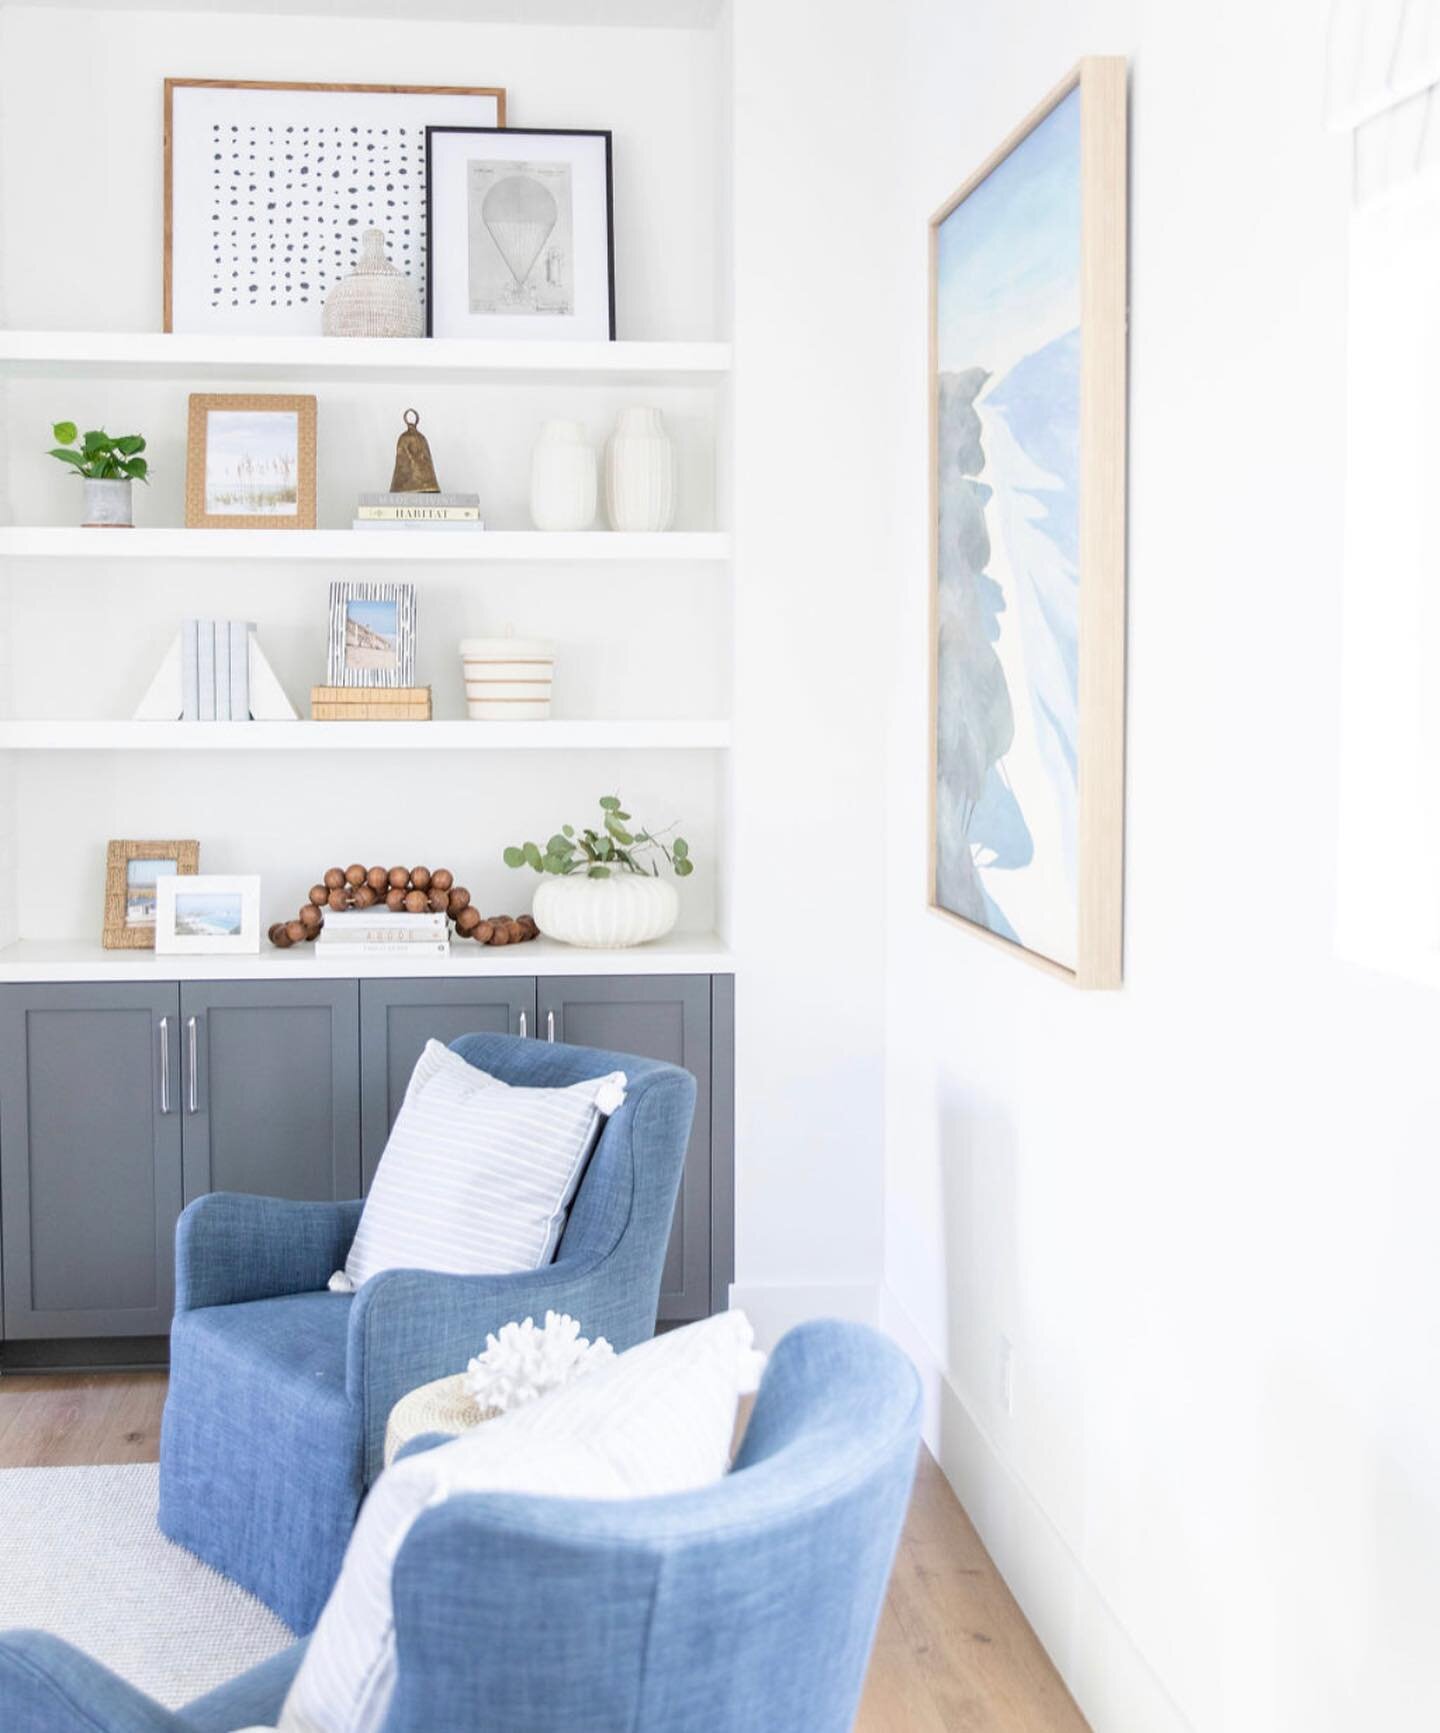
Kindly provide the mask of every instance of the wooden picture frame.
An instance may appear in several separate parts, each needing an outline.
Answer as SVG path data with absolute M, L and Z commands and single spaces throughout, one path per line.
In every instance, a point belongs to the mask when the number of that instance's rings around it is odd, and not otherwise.
M 319 333 L 324 294 L 351 266 L 359 236 L 372 221 L 388 231 L 411 227 L 409 246 L 395 233 L 392 256 L 423 295 L 424 238 L 424 127 L 431 123 L 506 125 L 506 91 L 499 87 L 165 78 L 163 100 L 163 331 L 229 331 L 251 335 Z M 235 185 L 186 184 L 177 198 L 177 180 L 186 180 L 185 164 L 177 163 L 177 99 L 185 107 L 187 93 L 217 112 L 211 124 L 222 153 L 206 149 L 201 156 L 210 173 L 228 170 L 223 144 L 236 124 L 223 117 L 214 93 L 236 97 L 233 113 L 254 110 L 258 128 L 307 130 L 298 117 L 314 114 L 318 126 L 334 123 L 338 107 L 355 113 L 351 98 L 374 98 L 375 122 L 395 120 L 396 98 L 405 100 L 407 144 L 401 175 L 373 182 L 373 188 L 356 179 L 358 221 L 338 237 L 328 232 L 317 211 L 300 202 L 309 183 L 296 173 L 292 185 L 284 180 L 285 164 L 295 169 L 294 154 L 264 159 L 253 183 L 234 174 Z M 251 305 L 231 305 L 213 291 L 199 300 L 188 284 L 177 284 L 177 235 L 182 221 L 202 221 L 202 213 L 213 231 L 205 251 L 220 247 L 219 276 L 229 278 L 224 265 L 249 263 L 251 251 L 231 259 L 227 243 L 256 231 L 263 244 L 253 254 L 268 274 L 272 262 L 283 271 L 287 213 L 291 219 L 290 235 L 307 242 L 295 257 L 312 267 L 286 296 L 247 297 Z M 236 212 L 257 220 L 230 231 L 216 225 L 214 213 L 228 207 L 232 195 L 244 204 L 254 191 L 255 209 Z M 297 215 L 306 221 L 302 237 L 293 229 Z M 276 180 L 266 163 L 278 163 Z M 328 168 L 316 161 L 317 176 Z
M 151 906 L 149 920 L 134 920 L 130 914 L 131 863 L 173 862 L 176 876 L 197 874 L 199 845 L 197 840 L 170 840 L 162 841 L 119 839 L 108 842 L 102 944 L 105 949 L 155 949 L 155 904 L 159 901 L 154 886 L 160 875 L 144 875 L 134 887 Z
M 1083 989 L 1120 986 L 1123 942 L 1127 319 L 1127 66 L 1123 57 L 1084 58 L 929 221 L 930 539 L 928 906 L 944 919 Z M 1047 325 L 1023 297 L 1004 293 L 1006 276 L 1050 245 L 1069 286 L 1055 295 Z M 1002 908 L 1007 895 L 1026 907 L 1044 944 Z M 1053 216 L 1053 242 L 1037 236 L 1036 197 Z M 1036 798 L 1036 821 L 1028 818 L 1015 760 Z M 1025 671 L 1013 694 L 1007 682 L 1017 667 Z M 1011 237 L 1021 256 L 1018 265 L 1005 251 Z
M 317 512 L 317 401 L 314 396 L 300 395 L 202 393 L 189 396 L 186 478 L 186 526 L 192 528 L 238 528 L 258 530 L 314 530 Z M 293 447 L 294 505 L 275 506 L 272 498 L 289 492 L 289 483 L 282 478 L 267 492 L 265 466 L 289 457 Z M 254 511 L 223 511 L 210 508 L 227 502 L 224 491 L 254 492 L 257 503 Z M 273 456 L 257 416 L 294 417 L 293 432 L 289 422 L 277 426 Z M 251 480 L 238 473 L 218 478 L 211 471 L 238 461 L 251 464 Z M 231 428 L 211 427 L 212 415 L 234 417 Z M 240 445 L 223 448 L 233 437 Z

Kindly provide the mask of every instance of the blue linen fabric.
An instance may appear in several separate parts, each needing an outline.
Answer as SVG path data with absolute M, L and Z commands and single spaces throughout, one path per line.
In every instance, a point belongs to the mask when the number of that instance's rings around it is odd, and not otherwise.
M 385 1426 L 393 1404 L 415 1387 L 460 1370 L 502 1324 L 555 1310 L 572 1314 L 589 1337 L 604 1335 L 619 1352 L 653 1335 L 664 1257 L 694 1109 L 695 1081 L 678 1067 L 593 1049 L 488 1034 L 464 1036 L 451 1045 L 462 1058 L 514 1086 L 561 1087 L 621 1069 L 627 1076 L 626 1102 L 606 1123 L 579 1187 L 554 1262 L 536 1271 L 500 1276 L 456 1276 L 406 1270 L 385 1270 L 350 1296 L 324 1292 L 330 1274 L 343 1266 L 362 1204 L 301 1203 L 220 1193 L 196 1200 L 182 1214 L 177 1240 L 177 1309 L 171 1335 L 171 1378 L 161 1437 L 160 1526 L 167 1535 L 257 1595 L 299 1635 L 310 1632 L 334 1582 L 365 1490 L 382 1468 Z
M 846 1733 L 852 1725 L 913 1478 L 920 1419 L 919 1380 L 903 1353 L 865 1326 L 823 1320 L 790 1331 L 771 1358 L 735 1468 L 712 1488 L 650 1500 L 615 1502 L 472 1494 L 457 1496 L 421 1515 L 401 1548 L 393 1573 L 399 1678 L 384 1733 L 819 1733 Z M 9 1733 L 224 1733 L 277 1719 L 303 1644 L 173 1715 L 61 1642 L 33 1632 L 0 1635 L 0 1725 Z

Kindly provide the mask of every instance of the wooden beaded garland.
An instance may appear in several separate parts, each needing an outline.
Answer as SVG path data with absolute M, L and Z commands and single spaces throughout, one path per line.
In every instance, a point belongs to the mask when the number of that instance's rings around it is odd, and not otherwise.
M 363 866 L 354 862 L 346 868 L 332 867 L 310 889 L 296 919 L 274 923 L 267 933 L 272 944 L 281 949 L 318 939 L 327 908 L 339 913 L 384 905 L 388 910 L 445 914 L 454 924 L 456 936 L 489 945 L 523 943 L 540 935 L 531 915 L 482 917 L 472 903 L 469 889 L 457 883 L 449 868 Z

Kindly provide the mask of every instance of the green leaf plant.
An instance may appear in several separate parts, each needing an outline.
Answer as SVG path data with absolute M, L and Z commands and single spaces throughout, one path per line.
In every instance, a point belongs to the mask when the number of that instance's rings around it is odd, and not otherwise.
M 542 848 L 533 841 L 503 849 L 505 865 L 564 876 L 580 874 L 601 880 L 619 874 L 659 877 L 661 858 L 668 863 L 677 878 L 687 877 L 695 870 L 687 842 L 674 834 L 674 823 L 660 832 L 630 828 L 632 821 L 618 796 L 604 796 L 598 801 L 603 815 L 600 827 L 579 830 L 566 823 Z
M 100 430 L 87 431 L 82 438 L 75 422 L 61 421 L 52 426 L 52 435 L 58 444 L 48 454 L 70 466 L 83 478 L 95 480 L 140 480 L 148 483 L 148 462 L 141 454 L 147 448 L 144 438 L 136 434 L 115 438 Z

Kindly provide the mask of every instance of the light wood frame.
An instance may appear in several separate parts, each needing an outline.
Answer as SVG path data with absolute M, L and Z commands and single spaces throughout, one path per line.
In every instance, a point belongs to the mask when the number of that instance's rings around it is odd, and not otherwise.
M 929 221 L 930 598 L 929 681 L 928 907 L 944 919 L 1081 988 L 1112 988 L 1121 985 L 1123 944 L 1127 323 L 1127 64 L 1123 57 L 1086 57 L 1021 123 Z M 937 895 L 937 848 L 939 653 L 939 475 L 938 237 L 940 226 L 1067 96 L 1081 92 L 1081 351 L 1079 549 L 1078 871 L 1077 966 L 1073 970 L 939 906 Z
M 155 928 L 128 926 L 125 917 L 128 865 L 134 859 L 175 860 L 177 875 L 189 876 L 198 873 L 199 843 L 195 840 L 167 840 L 161 841 L 119 839 L 108 842 L 102 946 L 107 949 L 155 949 Z
M 173 328 L 173 225 L 174 207 L 173 180 L 174 90 L 181 88 L 284 91 L 341 92 L 351 94 L 461 96 L 492 97 L 496 102 L 498 127 L 506 125 L 506 91 L 500 87 L 435 86 L 182 78 L 164 79 L 163 112 L 163 332 L 170 333 Z
M 238 528 L 256 530 L 313 530 L 316 526 L 317 502 L 317 399 L 309 395 L 286 395 L 203 393 L 189 396 L 185 506 L 187 528 Z M 297 510 L 293 516 L 211 514 L 205 510 L 206 440 L 208 414 L 214 411 L 296 413 L 298 420 Z

